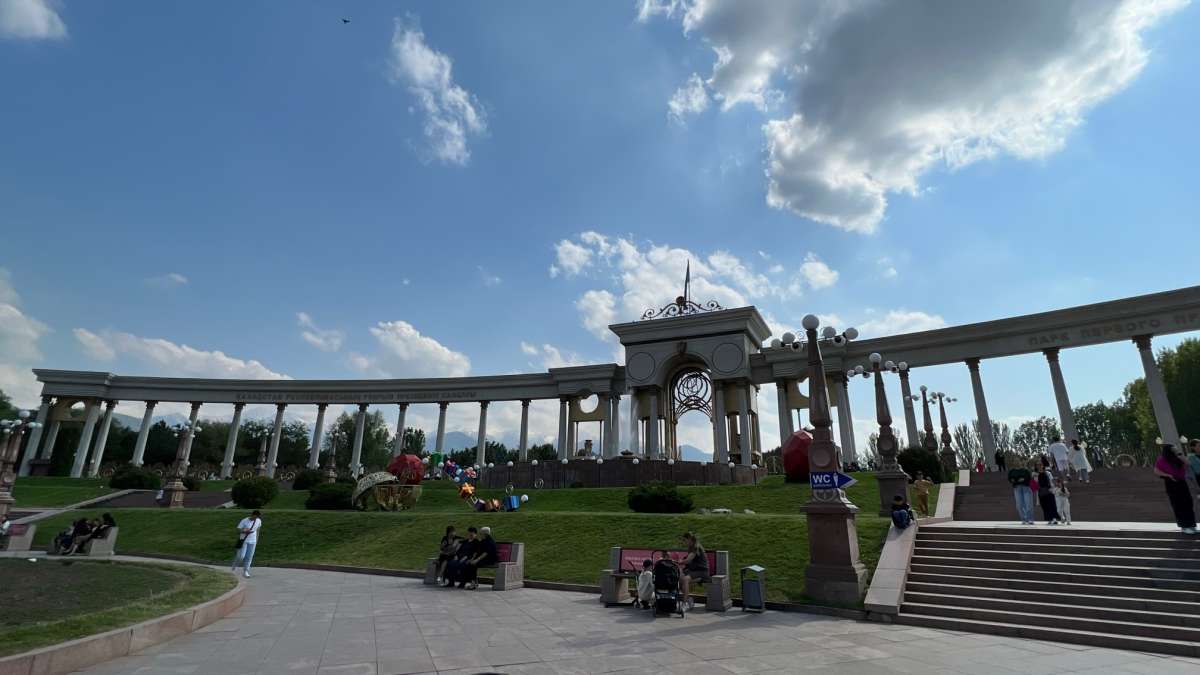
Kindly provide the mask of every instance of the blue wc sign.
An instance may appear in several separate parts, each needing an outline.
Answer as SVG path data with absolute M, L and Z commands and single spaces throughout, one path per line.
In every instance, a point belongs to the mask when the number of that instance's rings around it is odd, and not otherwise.
M 832 472 L 810 472 L 810 483 L 811 489 L 816 490 L 844 489 L 857 483 L 856 478 L 834 471 Z

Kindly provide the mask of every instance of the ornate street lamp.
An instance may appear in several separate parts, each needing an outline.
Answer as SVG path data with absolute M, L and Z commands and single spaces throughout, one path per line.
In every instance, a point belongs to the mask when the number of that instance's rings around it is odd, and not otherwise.
M 182 480 L 186 477 L 189 463 L 185 453 L 191 438 L 201 430 L 199 426 L 181 425 L 174 432 L 179 441 L 175 460 L 169 480 L 163 489 L 168 508 L 182 508 L 184 504 L 184 496 L 187 490 Z
M 924 449 L 930 452 L 935 452 L 937 449 L 937 439 L 935 435 L 931 415 L 929 408 L 930 402 L 927 397 L 928 391 L 926 385 L 920 386 L 921 395 L 919 398 L 923 406 L 924 437 L 922 440 L 922 445 Z M 918 400 L 917 396 L 913 395 L 912 400 Z
M 897 495 L 903 495 L 907 499 L 908 476 L 897 463 L 898 444 L 893 431 L 889 405 L 884 387 L 883 378 L 884 371 L 896 371 L 898 367 L 890 360 L 884 363 L 880 353 L 871 353 L 869 358 L 874 376 L 877 422 L 879 426 L 877 445 L 879 466 L 876 475 L 879 486 L 880 508 L 880 516 L 890 516 L 892 498 Z
M 939 407 L 941 430 L 940 438 L 942 446 L 940 456 L 944 474 L 943 479 L 952 482 L 956 482 L 958 466 L 957 457 L 951 445 L 952 438 L 949 430 L 945 407 L 946 402 L 952 403 L 958 401 L 942 392 L 934 392 L 930 396 L 937 401 Z
M 15 468 L 22 438 L 26 430 L 40 428 L 42 424 L 30 420 L 30 412 L 26 410 L 19 410 L 17 419 L 0 421 L 0 522 L 6 517 L 15 501 L 12 495 L 12 488 L 16 478 Z M 33 451 L 32 447 L 27 451 Z
M 336 453 L 338 440 L 340 435 L 336 427 L 330 435 L 330 450 L 327 458 L 325 475 L 327 483 L 335 483 L 338 477 L 336 465 Z M 265 469 L 265 453 L 262 460 Z

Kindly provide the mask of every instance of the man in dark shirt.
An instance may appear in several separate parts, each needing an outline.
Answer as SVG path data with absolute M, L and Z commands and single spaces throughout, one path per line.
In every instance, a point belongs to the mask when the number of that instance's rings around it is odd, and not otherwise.
M 1008 471 L 1008 479 L 1013 488 L 1014 496 L 1017 512 L 1022 524 L 1034 524 L 1034 515 L 1033 494 L 1030 487 L 1032 475 L 1028 469 L 1018 466 Z
M 472 526 L 467 529 L 467 539 L 461 543 L 455 554 L 455 558 L 448 563 L 445 573 L 445 587 L 451 587 L 463 576 L 468 561 L 476 555 L 479 544 L 476 528 Z
M 466 559 L 459 577 L 459 588 L 465 588 L 469 582 L 473 590 L 478 585 L 477 578 L 478 568 L 494 565 L 498 559 L 497 548 L 489 527 L 485 527 L 479 532 L 482 536 L 476 540 L 472 555 Z

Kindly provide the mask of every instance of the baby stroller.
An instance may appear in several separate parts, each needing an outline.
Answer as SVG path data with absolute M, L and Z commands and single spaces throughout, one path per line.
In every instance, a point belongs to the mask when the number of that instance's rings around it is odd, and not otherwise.
M 678 613 L 680 617 L 684 617 L 684 610 L 679 591 L 680 583 L 680 572 L 678 566 L 672 562 L 665 560 L 660 560 L 655 563 L 653 571 L 654 589 L 654 612 L 655 616 L 661 613 L 668 615 Z

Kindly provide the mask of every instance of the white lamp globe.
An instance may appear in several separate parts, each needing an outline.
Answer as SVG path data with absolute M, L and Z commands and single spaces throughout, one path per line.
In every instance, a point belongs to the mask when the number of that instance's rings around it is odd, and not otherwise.
M 908 367 L 908 363 L 904 361 L 900 361 L 898 365 L 899 370 L 903 371 L 907 371 Z
M 857 339 L 859 333 L 856 328 L 850 327 L 845 330 L 844 334 L 846 338 L 852 340 Z
M 895 364 L 893 361 L 889 360 L 884 363 L 884 367 L 885 369 L 890 371 L 894 369 L 895 368 Z
M 632 461 L 632 464 L 637 465 L 641 462 L 640 461 L 639 459 L 635 457 Z
M 790 343 L 795 341 L 795 335 L 790 332 L 785 332 L 782 336 L 782 343 Z
M 731 461 L 729 463 L 728 461 L 728 466 L 730 469 L 734 469 L 736 465 L 735 462 Z
M 27 410 L 20 410 L 18 413 L 18 417 L 21 419 L 25 419 L 29 417 L 30 415 L 29 411 Z
M 858 365 L 854 367 L 854 372 L 859 375 L 863 374 L 865 371 L 864 367 L 862 365 Z
M 869 355 L 869 361 L 874 364 L 879 364 L 882 360 L 881 354 L 874 352 Z
M 597 464 L 602 464 L 604 463 L 604 459 L 601 457 L 596 459 Z
M 836 329 L 832 326 L 826 326 L 822 331 L 822 337 L 827 338 L 825 339 L 833 338 L 837 333 Z
M 757 462 L 751 465 L 751 467 L 752 469 L 757 470 L 758 468 Z
M 507 462 L 507 466 L 509 467 L 513 467 L 514 466 L 514 462 L 510 460 L 510 461 Z
M 922 392 L 926 392 L 927 391 L 927 387 L 925 385 L 921 385 L 920 387 L 920 391 Z
M 568 459 L 564 458 L 562 459 L 561 460 L 561 464 L 565 465 L 568 463 Z
M 538 466 L 539 462 L 537 459 L 533 459 L 532 461 L 531 459 L 531 465 L 535 467 Z
M 802 318 L 802 327 L 806 330 L 814 330 L 820 326 L 820 319 L 815 315 L 809 314 Z
M 854 377 L 856 374 L 855 370 L 851 369 L 846 371 L 846 375 L 848 379 Z
M 771 340 L 770 345 L 773 348 L 778 348 L 782 347 L 782 343 L 780 339 L 776 338 L 776 339 Z
M 676 461 L 672 458 L 671 458 L 667 460 L 667 464 L 671 466 L 673 466 L 675 462 Z

